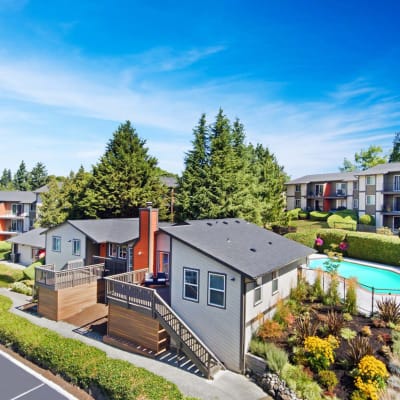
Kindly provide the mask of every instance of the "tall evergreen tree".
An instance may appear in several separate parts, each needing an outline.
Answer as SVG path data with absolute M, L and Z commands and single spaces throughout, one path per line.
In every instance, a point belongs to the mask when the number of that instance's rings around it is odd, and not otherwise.
M 148 155 L 148 150 L 145 146 L 145 141 L 139 138 L 138 134 L 129 121 L 120 125 L 107 145 L 106 150 L 98 164 L 93 167 L 93 176 L 86 191 L 85 196 L 81 203 L 87 217 L 94 218 L 127 217 L 137 216 L 139 207 L 145 206 L 146 202 L 151 201 L 154 207 L 159 207 L 160 219 L 165 219 L 167 215 L 167 206 L 166 201 L 168 197 L 166 192 L 167 188 L 161 183 L 156 158 Z
M 38 162 L 33 168 L 30 173 L 30 185 L 31 189 L 29 190 L 35 190 L 43 186 L 47 183 L 48 175 L 47 170 L 44 164 L 40 162 Z
M 14 183 L 15 190 L 26 191 L 30 190 L 30 175 L 26 168 L 25 162 L 22 160 L 16 173 L 14 176 L 13 185 Z
M 400 162 L 400 132 L 396 132 L 395 135 L 395 137 L 393 141 L 393 146 L 392 151 L 389 157 L 389 163 L 396 162 Z
M 209 160 L 208 137 L 208 131 L 206 119 L 206 115 L 202 114 L 198 124 L 193 131 L 194 138 L 192 142 L 193 148 L 186 154 L 185 161 L 185 169 L 178 183 L 178 191 L 176 201 L 176 215 L 178 220 L 191 219 L 198 219 L 205 218 L 208 214 L 211 204 L 209 189 L 210 184 L 209 175 Z
M 13 190 L 13 183 L 11 170 L 5 168 L 3 171 L 3 172 L 0 179 L 0 190 Z
M 42 227 L 52 227 L 62 223 L 67 220 L 68 216 L 68 205 L 62 190 L 61 182 L 57 181 L 56 177 L 50 177 L 48 184 L 48 192 L 41 193 L 42 203 L 38 211 L 38 220 L 36 225 Z

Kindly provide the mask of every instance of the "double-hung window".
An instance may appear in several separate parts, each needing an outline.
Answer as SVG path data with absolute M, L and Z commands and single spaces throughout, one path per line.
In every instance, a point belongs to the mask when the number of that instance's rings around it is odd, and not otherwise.
M 80 239 L 73 239 L 72 242 L 72 254 L 76 256 L 80 256 L 81 252 L 81 243 Z
M 183 268 L 183 299 L 199 302 L 199 270 L 195 269 L 187 268 Z
M 257 305 L 262 302 L 262 286 L 256 283 L 256 285 L 254 289 L 254 305 Z
M 375 176 L 373 175 L 369 175 L 371 176 L 367 176 L 366 179 L 366 185 L 375 185 Z
M 108 250 L 108 256 L 113 257 L 117 257 L 117 245 L 113 243 L 109 243 Z
M 52 236 L 52 251 L 57 252 L 61 252 L 61 237 L 57 236 Z
M 272 294 L 278 292 L 278 271 L 273 271 L 272 274 Z
M 216 307 L 225 308 L 226 280 L 226 275 L 217 273 L 209 272 L 208 277 L 208 305 L 214 306 Z
M 375 195 L 367 195 L 366 198 L 366 205 L 375 205 Z
M 127 246 L 118 246 L 118 258 L 122 259 L 126 259 L 127 257 Z

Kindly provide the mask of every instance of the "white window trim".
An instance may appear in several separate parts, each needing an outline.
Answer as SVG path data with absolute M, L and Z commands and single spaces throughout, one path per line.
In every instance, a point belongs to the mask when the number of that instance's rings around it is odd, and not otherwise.
M 263 299 L 262 292 L 262 285 L 258 285 L 256 282 L 256 286 L 254 288 L 254 306 L 256 306 L 262 303 Z M 259 292 L 259 298 L 257 301 L 256 296 L 257 298 L 256 293 Z
M 53 252 L 61 252 L 61 237 L 59 236 L 52 236 L 52 247 L 51 247 Z M 60 246 L 55 246 L 55 243 L 58 243 L 59 245 Z
M 109 243 L 108 246 L 108 256 L 116 258 L 118 254 L 118 246 L 114 243 Z M 114 251 L 115 249 L 115 253 Z
M 79 256 L 81 255 L 81 240 L 79 239 L 73 239 L 72 242 L 72 255 Z M 78 248 L 78 249 L 76 248 L 77 246 Z
M 226 309 L 226 275 L 221 273 L 212 272 L 208 272 L 208 297 L 207 302 L 209 306 Z M 215 275 L 214 276 L 222 277 L 224 281 L 223 289 L 222 290 L 218 288 L 211 288 L 211 276 Z M 223 305 L 214 303 L 211 302 L 211 292 L 213 291 L 223 293 Z
M 366 205 L 369 206 L 374 206 L 376 203 L 376 196 L 374 195 L 366 195 Z M 372 200 L 373 198 L 373 202 L 372 203 L 368 201 L 368 199 Z
M 375 175 L 370 175 L 366 177 L 366 185 L 370 186 L 375 185 Z M 368 179 L 372 180 L 372 183 L 368 181 L 370 180 Z
M 272 271 L 272 276 L 271 283 L 272 293 L 273 295 L 279 292 L 279 273 L 277 269 L 276 271 Z M 274 291 L 274 282 L 276 282 L 276 288 Z
M 126 260 L 127 258 L 127 254 L 128 250 L 127 246 L 118 246 L 117 248 L 118 258 Z
M 295 199 L 295 208 L 300 208 L 301 206 L 301 199 Z
M 200 271 L 197 269 L 184 267 L 183 270 L 183 299 L 190 301 L 197 302 L 199 302 L 199 293 L 200 285 L 199 281 L 200 277 Z M 192 297 L 188 297 L 185 295 L 186 291 L 185 289 L 187 285 L 190 286 L 194 287 L 198 290 L 196 290 L 197 295 L 196 298 Z M 195 272 L 196 274 L 196 283 L 186 282 L 186 271 Z
M 359 207 L 359 201 L 358 199 L 354 199 L 353 202 L 353 209 L 358 209 Z

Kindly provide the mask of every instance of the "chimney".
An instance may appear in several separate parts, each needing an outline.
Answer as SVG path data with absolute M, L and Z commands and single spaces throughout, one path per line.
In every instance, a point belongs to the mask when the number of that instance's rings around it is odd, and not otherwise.
M 139 208 L 139 238 L 134 247 L 133 256 L 133 264 L 134 270 L 148 268 L 149 272 L 153 273 L 154 271 L 155 238 L 155 234 L 158 230 L 158 209 L 153 209 L 151 203 L 146 203 L 146 208 Z

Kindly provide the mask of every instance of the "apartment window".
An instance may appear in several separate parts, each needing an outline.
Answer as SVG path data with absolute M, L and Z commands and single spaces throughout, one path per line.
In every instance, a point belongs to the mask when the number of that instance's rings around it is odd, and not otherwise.
M 215 307 L 225 308 L 225 301 L 226 279 L 226 274 L 221 274 L 209 272 L 208 277 L 208 305 L 217 306 Z
M 168 277 L 169 271 L 169 264 L 170 254 L 167 252 L 159 252 L 158 255 L 158 260 L 157 271 L 162 272 L 164 272 Z
M 37 261 L 39 258 L 40 249 L 38 248 L 32 248 L 31 251 L 31 259 Z
M 117 257 L 117 245 L 113 243 L 109 243 L 108 248 L 108 255 L 111 257 Z
M 300 184 L 296 184 L 295 187 L 295 192 L 300 192 L 301 190 L 301 185 Z
M 375 195 L 367 195 L 366 198 L 366 205 L 375 205 Z
M 57 252 L 61 252 L 61 237 L 57 236 L 53 236 L 52 239 L 52 251 Z
M 338 196 L 345 195 L 346 195 L 346 184 L 344 183 L 336 183 L 336 193 Z
M 12 220 L 11 223 L 11 231 L 14 232 L 23 232 L 23 221 L 19 220 Z
M 22 214 L 23 210 L 23 205 L 21 204 L 12 204 L 12 214 L 18 216 L 20 216 Z
M 375 185 L 375 176 L 367 176 L 366 179 L 366 185 Z
M 273 271 L 272 274 L 272 294 L 276 293 L 278 290 L 278 271 Z
M 393 186 L 393 191 L 400 191 L 400 175 L 396 175 L 395 177 L 394 175 Z
M 126 259 L 127 257 L 127 246 L 119 246 L 118 249 L 118 258 L 122 259 Z
M 322 196 L 323 194 L 323 184 L 316 184 L 315 187 L 315 195 L 318 196 Z
M 199 302 L 199 270 L 195 269 L 185 268 L 183 270 L 183 299 Z
M 79 256 L 80 256 L 81 252 L 81 243 L 80 239 L 73 239 L 72 242 L 72 255 Z
M 257 283 L 254 289 L 254 305 L 257 305 L 262 302 L 262 286 L 258 284 Z
M 353 190 L 358 190 L 358 181 L 354 181 L 353 184 Z
M 353 202 L 353 209 L 358 209 L 359 207 L 359 201 L 358 199 L 354 199 Z
M 301 208 L 301 199 L 295 199 L 295 208 Z

